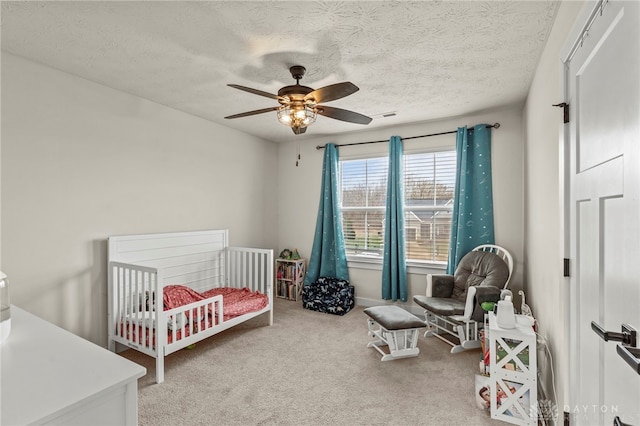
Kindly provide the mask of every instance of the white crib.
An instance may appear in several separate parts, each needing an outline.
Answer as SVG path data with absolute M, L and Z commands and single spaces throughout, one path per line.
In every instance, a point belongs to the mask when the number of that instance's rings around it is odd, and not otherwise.
M 156 383 L 164 382 L 164 357 L 172 353 L 259 315 L 268 313 L 270 326 L 273 322 L 273 250 L 267 249 L 228 247 L 228 230 L 210 230 L 175 233 L 117 236 L 108 239 L 108 327 L 109 349 L 115 351 L 117 342 L 156 358 Z M 175 308 L 163 310 L 163 288 L 175 284 L 183 285 L 198 292 L 223 287 L 244 288 L 267 295 L 268 303 L 264 308 L 225 320 L 223 314 L 224 310 L 223 297 L 219 295 Z

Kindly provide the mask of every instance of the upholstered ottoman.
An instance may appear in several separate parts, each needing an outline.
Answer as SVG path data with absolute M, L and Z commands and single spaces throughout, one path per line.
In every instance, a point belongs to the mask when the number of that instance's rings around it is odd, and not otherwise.
M 369 335 L 379 339 L 368 343 L 367 347 L 372 347 L 382 354 L 381 361 L 385 361 L 408 357 L 418 356 L 419 352 L 419 348 L 417 348 L 418 334 L 418 329 L 426 326 L 426 323 L 417 317 L 398 306 L 392 305 L 383 305 L 364 309 L 364 313 L 369 316 L 368 321 L 368 327 Z M 380 348 L 384 346 L 388 346 L 389 354 Z

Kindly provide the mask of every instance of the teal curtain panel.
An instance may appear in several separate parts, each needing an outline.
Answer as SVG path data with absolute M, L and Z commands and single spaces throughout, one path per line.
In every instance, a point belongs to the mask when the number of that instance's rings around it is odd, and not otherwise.
M 407 301 L 408 294 L 407 285 L 404 218 L 404 209 L 403 202 L 404 198 L 403 175 L 403 150 L 401 138 L 393 135 L 390 139 L 388 176 L 387 185 L 387 199 L 385 217 L 383 265 L 382 276 L 382 299 L 396 301 L 396 300 Z
M 493 198 L 492 190 L 491 153 L 491 129 L 485 124 L 481 124 L 469 129 L 465 126 L 457 129 L 456 154 L 457 158 L 455 194 L 451 228 L 451 236 L 447 268 L 447 274 L 453 274 L 461 258 L 467 253 L 480 244 L 494 244 Z
M 322 182 L 320 199 L 313 245 L 307 273 L 304 281 L 305 285 L 313 283 L 320 277 L 331 277 L 348 281 L 349 277 L 339 204 L 338 181 L 338 148 L 333 144 L 326 144 L 322 172 Z

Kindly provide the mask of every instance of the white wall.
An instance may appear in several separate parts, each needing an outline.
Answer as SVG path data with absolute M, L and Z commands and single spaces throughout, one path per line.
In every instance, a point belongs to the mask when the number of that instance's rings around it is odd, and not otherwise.
M 277 249 L 277 148 L 275 144 L 171 109 L 2 52 L 2 267 L 11 280 L 12 303 L 99 344 L 106 345 L 106 238 L 111 235 L 229 228 L 231 244 Z
M 279 183 L 281 204 L 279 210 L 280 248 L 298 248 L 302 256 L 308 259 L 313 242 L 319 199 L 324 150 L 316 150 L 316 146 L 331 142 L 338 144 L 389 139 L 393 134 L 406 137 L 454 130 L 465 125 L 501 123 L 501 128 L 492 130 L 492 152 L 495 232 L 496 242 L 512 252 L 515 262 L 513 289 L 522 288 L 523 270 L 523 152 L 521 104 L 499 110 L 443 120 L 346 134 L 331 138 L 321 137 L 299 143 L 301 159 L 299 166 L 295 165 L 298 142 L 281 143 L 279 153 Z M 357 303 L 367 305 L 381 303 L 381 270 L 349 268 L 350 281 L 356 288 Z M 410 140 L 404 143 L 404 151 L 431 144 L 439 146 L 448 144 L 455 148 L 455 134 Z M 408 276 L 409 295 L 424 294 L 426 288 L 425 271 L 410 270 Z M 388 143 L 339 148 L 340 156 L 347 156 L 364 153 L 388 152 Z
M 563 275 L 562 260 L 565 256 L 564 247 L 563 206 L 564 192 L 562 147 L 563 121 L 562 109 L 551 106 L 564 101 L 561 50 L 583 3 L 575 1 L 564 1 L 560 6 L 555 23 L 539 63 L 524 110 L 525 146 L 525 286 L 528 296 L 527 301 L 538 321 L 539 332 L 548 339 L 550 350 L 553 356 L 559 407 L 561 412 L 567 398 L 568 374 L 568 337 L 565 331 L 566 310 L 569 305 L 567 282 Z M 551 368 L 545 368 L 547 393 L 551 397 Z

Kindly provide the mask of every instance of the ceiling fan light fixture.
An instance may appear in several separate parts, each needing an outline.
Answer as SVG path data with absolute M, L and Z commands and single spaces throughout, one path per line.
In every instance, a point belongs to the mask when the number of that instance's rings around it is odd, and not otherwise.
M 307 105 L 283 105 L 277 109 L 277 115 L 279 122 L 288 127 L 306 127 L 316 121 L 317 113 L 315 108 Z

